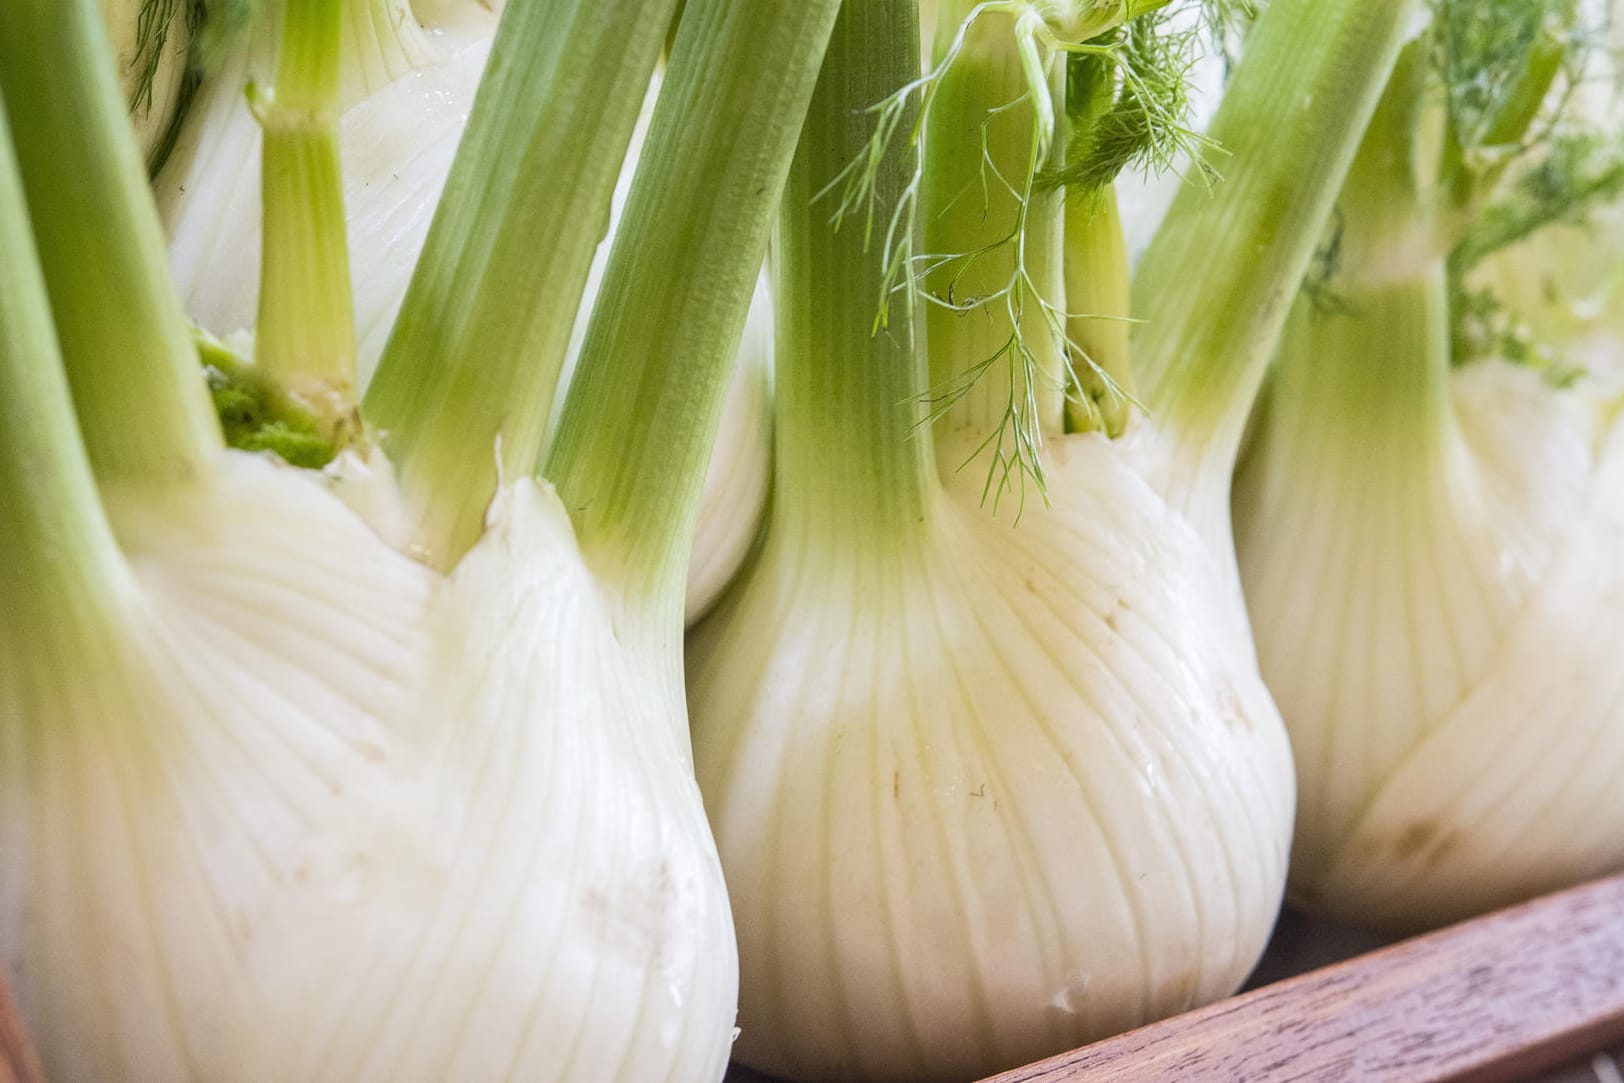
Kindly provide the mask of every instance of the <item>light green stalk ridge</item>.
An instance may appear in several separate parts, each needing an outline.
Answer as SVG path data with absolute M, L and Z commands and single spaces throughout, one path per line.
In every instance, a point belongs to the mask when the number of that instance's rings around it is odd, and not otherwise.
M 418 545 L 429 563 L 449 568 L 476 539 L 499 476 L 516 477 L 533 470 L 593 252 L 605 230 L 613 187 L 675 0 L 606 5 L 598 0 L 511 0 L 504 12 L 466 130 L 396 324 L 364 400 L 364 414 L 396 464 L 405 494 L 419 525 Z M 668 262 L 661 273 L 673 274 L 684 265 Z
M 163 236 L 147 185 L 144 166 L 126 115 L 96 0 L 7 0 L 0 4 L 0 90 L 10 102 L 27 102 L 27 109 L 13 110 L 13 135 L 40 260 L 80 427 L 97 477 L 162 483 L 193 477 L 204 458 L 220 445 L 218 426 L 198 369 L 181 305 L 170 276 Z
M 1368 446 L 1371 456 L 1392 456 L 1395 469 L 1417 468 L 1449 423 L 1450 325 L 1446 242 L 1436 224 L 1438 203 L 1429 196 L 1428 179 L 1434 174 L 1424 160 L 1438 145 L 1424 138 L 1423 112 L 1429 105 L 1427 41 L 1419 39 L 1403 49 L 1342 186 L 1326 281 L 1299 293 L 1284 333 L 1267 400 L 1270 431 L 1284 425 L 1312 445 L 1327 440 L 1338 447 Z M 1350 469 L 1370 471 L 1369 456 L 1349 458 Z
M 1131 292 L 1136 323 L 1133 341 L 1142 399 L 1159 425 L 1174 431 L 1190 478 L 1207 470 L 1230 473 L 1248 414 L 1295 294 L 1321 239 L 1321 229 L 1419 6 L 1419 0 L 1275 0 L 1256 23 L 1209 132 L 1226 152 L 1219 165 L 1224 179 L 1214 188 L 1191 181 L 1183 185 L 1141 264 Z
M 777 319 L 775 528 L 868 552 L 921 527 L 938 484 L 923 399 L 928 387 L 927 369 L 915 348 L 913 312 L 894 304 L 883 326 L 875 320 L 875 304 L 887 286 L 886 235 L 895 227 L 906 237 L 914 230 L 908 193 L 918 168 L 918 152 L 904 140 L 891 140 L 871 174 L 867 214 L 837 221 L 832 213 L 834 184 L 869 147 L 880 118 L 866 108 L 917 77 L 919 65 L 917 18 L 911 0 L 847 2 L 835 26 L 786 186 L 774 241 L 775 313 Z M 910 104 L 897 119 L 902 131 L 914 125 L 918 106 Z
M 1546 26 L 1540 1 L 1517 8 L 1526 22 L 1522 45 L 1472 65 L 1451 58 L 1463 48 L 1458 39 L 1493 34 L 1474 11 L 1460 11 L 1452 0 L 1437 0 L 1431 29 L 1403 50 L 1341 190 L 1331 243 L 1325 248 L 1325 279 L 1309 284 L 1318 309 L 1356 310 L 1376 302 L 1364 295 L 1392 283 L 1431 279 L 1447 267 L 1448 294 L 1438 299 L 1444 320 L 1453 317 L 1455 342 L 1444 357 L 1383 350 L 1373 364 L 1390 371 L 1421 363 L 1459 364 L 1487 352 L 1535 365 L 1556 361 L 1518 333 L 1515 319 L 1499 312 L 1495 298 L 1466 291 L 1462 278 L 1482 249 L 1492 251 L 1498 241 L 1486 238 L 1484 225 L 1501 209 L 1515 206 L 1523 194 L 1503 181 L 1517 158 L 1536 152 L 1563 127 L 1565 97 L 1552 91 L 1570 59 L 1562 56 L 1573 28 Z M 1570 177 L 1559 144 L 1544 149 L 1546 157 L 1532 172 L 1537 186 L 1551 183 L 1552 204 L 1532 201 L 1519 225 L 1532 233 L 1545 223 L 1544 212 L 1559 217 L 1588 205 L 1587 180 L 1606 186 L 1606 177 L 1587 177 L 1582 162 Z M 1302 357 L 1286 357 L 1284 363 L 1317 363 Z M 1558 106 L 1541 110 L 1555 96 Z
M 1050 74 L 1033 73 L 1018 29 L 1004 15 L 983 13 L 965 31 L 959 54 L 937 79 L 927 113 L 921 201 L 923 220 L 927 338 L 938 457 L 944 471 L 956 471 L 988 455 L 986 498 L 995 505 L 1005 493 L 1022 500 L 1028 480 L 1043 484 L 1041 452 L 1045 438 L 1061 432 L 1067 380 L 1063 344 L 1062 194 L 1056 188 L 1036 184 L 1037 170 L 1060 148 L 1040 146 L 1053 121 L 1033 94 L 1034 78 L 1062 101 L 1065 64 L 1054 63 Z M 942 55 L 976 5 L 966 0 L 941 5 L 937 52 Z
M 1272 376 L 1267 400 L 1267 440 L 1285 449 L 1327 446 L 1365 449 L 1328 465 L 1346 469 L 1348 485 L 1363 485 L 1361 478 L 1393 471 L 1398 476 L 1432 469 L 1438 447 L 1452 429 L 1447 275 L 1440 263 L 1406 277 L 1352 286 L 1327 305 L 1307 293 L 1299 295 L 1283 335 L 1279 365 Z
M 1428 43 L 1423 37 L 1403 49 L 1347 173 L 1337 201 L 1332 238 L 1325 252 L 1327 301 L 1334 306 L 1341 291 L 1395 279 L 1406 280 L 1420 276 L 1435 264 L 1441 266 L 1451 245 L 1440 225 L 1443 208 L 1434 190 L 1439 141 L 1430 138 L 1423 117 L 1434 89 L 1428 80 Z
M 1109 183 L 1095 195 L 1068 199 L 1065 211 L 1065 248 L 1066 332 L 1075 355 L 1070 365 L 1079 385 L 1066 402 L 1067 429 L 1073 432 L 1102 431 L 1114 438 L 1126 430 L 1134 392 L 1130 344 L 1130 278 L 1127 248 L 1114 183 Z
M 839 0 L 688 0 L 672 52 L 669 70 L 584 344 L 545 474 L 556 484 L 587 555 L 622 586 L 624 602 L 659 626 L 676 627 L 704 472 L 720 416 L 723 389 L 742 331 L 752 289 Z
M 250 88 L 252 105 L 263 130 L 262 173 L 263 239 L 255 346 L 256 362 L 287 394 L 319 418 L 329 434 L 354 422 L 356 387 L 356 348 L 338 140 L 342 15 L 346 4 L 337 0 L 287 0 L 274 90 L 269 96 Z
M 122 560 L 104 516 L 88 460 L 79 439 L 34 244 L 3 105 L 0 105 L 0 400 L 0 615 L 0 647 L 48 654 L 52 639 L 64 647 L 98 625 L 121 594 Z

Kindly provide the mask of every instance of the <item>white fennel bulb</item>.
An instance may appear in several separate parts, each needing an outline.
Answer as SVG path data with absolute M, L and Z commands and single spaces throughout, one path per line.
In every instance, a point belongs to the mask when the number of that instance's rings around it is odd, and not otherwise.
M 1624 540 L 1624 444 L 1605 436 L 1583 390 L 1554 390 L 1539 374 L 1495 358 L 1432 376 L 1426 387 L 1395 378 L 1388 354 L 1448 348 L 1441 319 L 1420 331 L 1436 343 L 1417 343 L 1390 302 L 1375 317 L 1300 317 L 1367 325 L 1325 329 L 1359 348 L 1330 350 L 1324 338 L 1289 333 L 1256 442 L 1237 480 L 1237 540 L 1261 664 L 1292 733 L 1301 794 L 1293 867 L 1295 898 L 1314 909 L 1359 924 L 1416 930 L 1481 912 L 1624 865 L 1624 844 L 1616 830 L 1624 805 L 1611 780 L 1624 765 L 1624 692 L 1609 654 L 1624 588 L 1615 557 Z
M 326 0 L 289 0 L 280 29 L 291 47 L 261 108 L 266 125 L 266 271 L 253 361 L 210 354 L 283 436 L 350 446 L 323 472 L 224 447 L 164 256 L 161 231 L 121 106 L 93 0 L 19 0 L 0 9 L 0 102 L 45 101 L 0 132 L 0 737 L 0 953 L 52 1079 L 713 1081 L 723 1076 L 733 1035 L 738 973 L 728 900 L 692 770 L 681 676 L 683 572 L 710 439 L 795 137 L 772 118 L 804 112 L 836 0 L 741 13 L 725 0 L 692 0 L 621 239 L 587 345 L 543 473 L 539 437 L 614 178 L 675 3 L 609 8 L 585 1 L 513 0 L 494 46 L 492 70 L 509 73 L 482 89 L 421 261 L 378 373 L 379 398 L 308 404 L 291 392 L 318 379 L 352 390 L 348 294 L 334 118 L 340 9 Z M 550 245 L 491 246 L 563 213 Z M 627 297 L 675 316 L 626 320 Z M 561 63 L 595 75 L 589 86 L 560 85 Z M 634 409 L 650 381 L 668 410 Z
M 732 1036 L 733 944 L 724 888 L 680 739 L 681 699 L 647 675 L 660 667 L 617 644 L 611 596 L 585 566 L 568 519 L 550 491 L 523 480 L 503 493 L 482 540 L 446 578 L 399 554 L 309 475 L 238 451 L 221 451 L 193 485 L 108 499 L 123 561 L 98 639 L 69 638 L 42 652 L 36 627 L 7 637 L 0 716 L 0 819 L 7 877 L 0 919 L 24 1011 L 56 1079 L 215 1078 L 402 1080 L 719 1078 Z M 62 684 L 60 676 L 89 645 L 98 643 L 95 679 Z
M 1005 108 L 1033 92 L 1019 58 L 1023 33 L 1040 50 L 1052 27 L 979 9 L 957 48 L 953 30 L 974 4 L 942 5 L 944 55 L 925 128 L 920 217 L 930 253 L 979 252 L 970 265 L 927 276 L 926 349 L 918 350 L 900 300 L 878 333 L 874 318 L 899 250 L 869 245 L 861 222 L 836 230 L 823 200 L 848 195 L 876 227 L 907 211 L 915 165 L 903 139 L 874 154 L 873 131 L 913 129 L 911 98 L 886 97 L 915 79 L 913 5 L 903 1 L 843 8 L 786 193 L 774 250 L 777 339 L 774 489 L 762 548 L 713 613 L 690 632 L 687 659 L 697 769 L 733 899 L 741 962 L 740 1060 L 783 1079 L 969 1080 L 1227 995 L 1249 973 L 1270 932 L 1284 886 L 1294 790 L 1287 737 L 1257 671 L 1227 531 L 1227 485 L 1235 440 L 1276 330 L 1259 299 L 1296 283 L 1399 40 L 1407 4 L 1323 6 L 1276 0 L 1220 123 L 1251 186 L 1186 192 L 1149 264 L 1158 284 L 1141 351 L 1171 372 L 1167 385 L 1209 388 L 1198 410 L 1067 433 L 1051 321 L 1012 327 L 999 290 L 1012 279 L 1050 297 L 1074 254 L 1126 280 L 1121 231 L 1073 234 L 1055 193 L 963 199 L 984 159 L 1015 187 L 1035 158 L 1033 112 Z M 984 373 L 928 424 L 924 399 L 990 356 Z M 1191 251 L 1225 271 L 1165 305 Z M 1316 98 L 1316 110 L 1278 112 L 1273 78 Z M 1230 304 L 1251 317 L 1226 341 L 1203 314 Z M 1259 193 L 1287 180 L 1304 197 L 1286 219 Z M 1255 260 L 1247 231 L 1267 220 L 1285 239 Z M 989 435 L 1000 456 L 991 475 L 964 467 Z M 998 362 L 1014 335 L 1037 371 Z M 996 298 L 964 312 L 945 306 L 947 278 L 960 298 Z M 1042 464 L 1021 460 L 1020 440 L 1042 443 Z M 1036 415 L 1009 416 L 1010 400 L 1032 402 Z M 1267 142 L 1248 120 L 1271 116 Z
M 453 160 L 496 28 L 496 12 L 483 0 L 409 4 L 404 0 L 346 0 L 342 77 L 346 95 L 338 129 L 344 167 L 344 200 L 357 335 L 357 370 L 364 388 L 382 355 Z M 274 6 L 267 4 L 256 32 L 241 32 L 234 53 L 210 73 L 155 190 L 170 242 L 171 261 L 189 315 L 204 326 L 225 331 L 253 327 L 259 291 L 261 130 L 244 91 L 250 79 L 265 80 L 275 61 Z M 707 479 L 694 546 L 687 607 L 690 620 L 704 611 L 736 572 L 756 534 L 765 500 L 770 433 L 770 309 L 751 316 Z M 652 80 L 620 174 L 605 235 L 612 235 L 631 183 L 660 86 L 658 75 Z M 571 376 L 611 246 L 606 240 L 597 250 L 561 379 Z
M 740 918 L 742 1056 L 793 1078 L 970 1079 L 1220 998 L 1241 983 L 1263 949 L 1279 900 L 1292 805 L 1291 765 L 1283 731 L 1257 673 L 1244 618 L 1224 561 L 1150 483 L 1133 454 L 1092 433 L 1050 443 L 1049 490 L 1068 511 L 1030 509 L 1016 531 L 979 507 L 979 482 L 937 490 L 912 530 L 877 539 L 831 508 L 826 529 L 776 516 L 764 551 L 717 614 L 690 636 L 690 689 L 701 777 Z
M 1456 277 L 1484 234 L 1454 230 L 1494 229 L 1511 214 L 1537 215 L 1515 183 L 1489 208 L 1453 205 L 1453 194 L 1494 188 L 1494 174 L 1462 177 L 1449 170 L 1494 169 L 1494 156 L 1471 154 L 1440 169 L 1428 165 L 1425 112 L 1439 97 L 1429 35 L 1408 49 L 1340 200 L 1338 255 L 1324 288 L 1297 301 L 1249 454 L 1236 478 L 1236 543 L 1263 671 L 1292 735 L 1300 785 L 1291 892 L 1302 904 L 1349 922 L 1404 931 L 1434 926 L 1624 867 L 1624 799 L 1613 782 L 1624 765 L 1624 688 L 1610 648 L 1624 619 L 1624 573 L 1615 557 L 1624 542 L 1624 440 L 1615 424 L 1618 372 L 1569 370 L 1578 356 L 1570 339 L 1555 346 L 1553 365 L 1498 328 L 1522 326 L 1515 293 L 1476 299 Z M 1465 111 L 1453 108 L 1445 123 L 1470 131 Z M 1502 345 L 1522 352 L 1515 363 L 1498 354 Z

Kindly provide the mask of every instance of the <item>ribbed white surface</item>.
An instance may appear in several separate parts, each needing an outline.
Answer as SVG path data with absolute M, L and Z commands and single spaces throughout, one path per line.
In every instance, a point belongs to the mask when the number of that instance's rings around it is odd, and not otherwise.
M 697 768 L 727 872 L 741 941 L 741 1059 L 792 1079 L 960 1080 L 1011 1067 L 1227 994 L 1243 980 L 1267 940 L 1284 882 L 1293 782 L 1284 731 L 1258 676 L 1227 553 L 1215 554 L 1149 484 L 1123 444 L 1080 435 L 1050 444 L 1051 511 L 1030 500 L 1018 528 L 977 508 L 978 485 L 940 500 L 917 547 L 884 551 L 817 541 L 770 528 L 764 554 L 690 639 L 688 657 Z
M 397 555 L 309 477 L 231 452 L 213 490 L 170 508 L 147 502 L 117 518 L 133 567 L 127 633 L 90 658 L 14 649 L 0 664 L 0 947 L 53 1080 L 164 1080 L 719 1080 L 727 1061 L 737 972 L 725 891 L 694 783 L 673 735 L 682 710 L 646 676 L 660 669 L 618 645 L 611 605 L 580 559 L 567 518 L 550 492 L 523 481 L 505 494 L 490 532 L 448 581 Z
M 1345 920 L 1417 929 L 1474 913 L 1624 865 L 1624 791 L 1611 782 L 1624 770 L 1624 674 L 1614 658 L 1624 625 L 1624 446 L 1617 432 L 1598 454 L 1582 392 L 1552 392 L 1533 371 L 1482 361 L 1454 374 L 1454 420 L 1441 432 L 1348 443 L 1346 426 L 1266 427 L 1237 486 L 1237 540 L 1263 670 L 1291 729 L 1301 783 L 1293 885 L 1315 907 Z

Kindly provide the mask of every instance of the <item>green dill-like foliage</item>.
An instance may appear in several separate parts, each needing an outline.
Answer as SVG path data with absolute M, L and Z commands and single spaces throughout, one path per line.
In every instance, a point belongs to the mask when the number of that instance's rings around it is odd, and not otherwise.
M 1200 7 L 1209 30 L 1221 38 L 1236 30 L 1243 30 L 1259 14 L 1260 0 L 1202 0 Z
M 1451 287 L 1452 349 L 1457 365 L 1490 355 L 1537 370 L 1555 387 L 1568 387 L 1581 372 L 1561 359 L 1561 351 L 1540 340 L 1531 326 L 1490 292 L 1467 287 L 1469 273 L 1485 259 L 1556 224 L 1582 225 L 1593 211 L 1624 196 L 1624 145 L 1616 131 L 1601 131 L 1575 115 L 1575 91 L 1591 51 L 1599 47 L 1605 27 L 1585 24 L 1575 0 L 1434 0 L 1434 64 L 1444 88 L 1452 137 L 1462 153 L 1456 157 L 1457 190 L 1468 193 L 1468 223 L 1454 239 L 1448 262 Z
M 1531 325 L 1490 291 L 1469 286 L 1470 272 L 1485 258 L 1558 223 L 1582 223 L 1594 208 L 1624 195 L 1624 148 L 1616 134 L 1599 133 L 1576 116 L 1576 93 L 1589 60 L 1604 38 L 1604 27 L 1590 24 L 1578 0 L 1430 0 L 1431 20 L 1423 46 L 1429 70 L 1427 93 L 1443 113 L 1440 167 L 1434 195 L 1435 228 L 1448 246 L 1452 359 L 1457 365 L 1492 356 L 1540 371 L 1553 386 L 1568 387 L 1581 373 L 1563 361 L 1561 350 L 1541 341 Z
M 1558 390 L 1569 389 L 1586 375 L 1586 369 L 1567 360 L 1562 351 L 1545 342 L 1490 290 L 1466 288 L 1457 278 L 1451 281 L 1451 304 L 1452 322 L 1451 361 L 1453 366 L 1460 367 L 1477 360 L 1495 358 L 1537 371 L 1549 387 Z
M 1165 173 L 1188 161 L 1201 170 L 1208 170 L 1205 154 L 1211 143 L 1190 127 L 1189 76 L 1199 56 L 1202 35 L 1195 29 L 1174 30 L 1164 11 L 1134 19 L 1119 32 L 1119 42 L 1112 58 L 1072 55 L 1068 68 L 1068 113 L 1073 124 L 1064 167 L 1044 173 L 1042 182 L 1065 186 L 1072 198 L 1086 198 L 1099 192 L 1129 166 L 1150 173 Z
M 1559 71 L 1573 57 L 1578 18 L 1577 0 L 1432 0 L 1432 27 L 1433 61 L 1441 79 L 1453 139 L 1463 148 L 1479 148 L 1518 142 L 1533 120 Z
M 140 70 L 129 106 L 132 112 L 151 110 L 154 84 L 172 33 L 176 30 L 177 21 L 183 19 L 188 37 L 195 33 L 202 21 L 202 0 L 145 0 L 137 16 L 136 32 L 137 36 L 135 55 L 131 65 Z
M 1061 382 L 1070 390 L 1080 385 L 1071 359 L 1093 364 L 1066 331 L 1071 315 L 1042 293 L 1025 261 L 1026 207 L 1044 191 L 1063 184 L 1076 199 L 1096 195 L 1129 164 L 1152 170 L 1180 168 L 1188 161 L 1204 172 L 1210 142 L 1190 127 L 1189 76 L 1209 31 L 1224 34 L 1253 14 L 1253 0 L 1149 0 L 1099 4 L 1100 16 L 1077 41 L 1062 37 L 1051 24 L 1026 18 L 1039 7 L 1024 0 L 987 0 L 948 38 L 939 60 L 928 72 L 871 107 L 877 119 L 871 143 L 815 197 L 830 200 L 834 219 L 860 218 L 886 269 L 877 306 L 876 331 L 887 322 L 892 296 L 901 294 L 910 312 L 918 302 L 959 312 L 1000 311 L 1014 329 L 1006 343 L 924 395 L 930 425 L 986 378 L 1008 383 L 1004 417 L 970 458 L 987 457 L 989 465 L 984 499 L 996 507 L 1006 493 L 1023 502 L 1028 483 L 1047 499 L 1036 399 L 1043 383 L 1036 346 L 1025 339 L 1035 325 L 1054 340 L 1068 371 Z M 983 158 L 981 190 L 1003 189 L 1022 207 L 1007 235 L 972 251 L 914 254 L 911 245 L 923 163 L 888 214 L 878 213 L 873 180 L 891 140 L 901 138 L 916 147 L 944 75 L 959 61 L 969 25 L 989 16 L 1010 18 L 1028 78 L 1025 94 L 988 110 L 986 121 L 1029 110 L 1034 128 L 1034 153 L 1022 170 L 1005 175 Z M 970 298 L 955 288 L 971 266 L 998 251 L 1014 252 L 1012 274 L 1000 287 Z M 1066 102 L 1050 100 L 1047 76 L 1056 62 L 1067 65 Z M 1053 139 L 1064 122 L 1070 153 L 1058 166 L 1049 164 Z M 1199 15 L 1179 30 L 1173 19 L 1178 13 Z M 922 284 L 933 276 L 947 285 L 932 292 Z M 1098 369 L 1092 374 L 1114 389 L 1108 374 Z
M 186 67 L 179 84 L 174 112 L 153 148 L 147 165 L 150 176 L 156 177 L 176 143 L 184 120 L 202 80 L 202 74 L 197 63 L 197 46 L 206 17 L 206 0 L 147 0 L 138 19 L 138 38 L 136 62 L 142 65 L 142 73 L 130 106 L 132 113 L 139 109 L 150 109 L 153 85 L 179 9 L 184 8 L 187 51 Z
M 1546 226 L 1557 224 L 1583 224 L 1594 208 L 1624 197 L 1624 145 L 1591 132 L 1562 132 L 1552 138 L 1546 151 L 1526 170 L 1509 183 L 1504 194 L 1484 208 L 1451 255 L 1451 271 L 1463 275 L 1484 258 L 1529 237 Z

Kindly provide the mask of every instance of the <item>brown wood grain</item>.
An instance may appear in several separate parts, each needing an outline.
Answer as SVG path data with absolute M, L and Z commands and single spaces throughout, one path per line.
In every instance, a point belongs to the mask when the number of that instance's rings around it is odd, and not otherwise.
M 0 1083 L 44 1083 L 43 1070 L 26 1036 L 3 974 L 0 974 Z
M 1433 1083 L 1437 1081 L 1517 1081 L 1624 1040 L 1624 877 L 1616 877 L 1543 898 L 1266 987 L 1046 1061 L 995 1076 L 989 1083 L 1074 1083 L 1110 1079 L 1115 1083 L 1235 1080 L 1247 1083 L 1357 1080 L 1361 1083 Z

